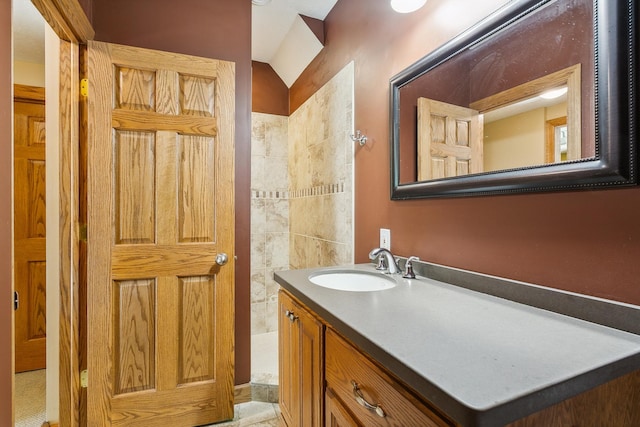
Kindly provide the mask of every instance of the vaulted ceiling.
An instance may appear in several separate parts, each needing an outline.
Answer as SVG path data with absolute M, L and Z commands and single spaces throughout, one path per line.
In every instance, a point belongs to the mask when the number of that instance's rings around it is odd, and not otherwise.
M 300 17 L 302 15 L 323 21 L 338 0 L 271 0 L 255 2 L 267 4 L 259 6 L 252 3 L 252 59 L 270 64 L 285 83 L 290 86 L 322 47 L 321 43 Z M 14 18 L 14 52 L 16 60 L 33 63 L 44 63 L 44 21 L 30 0 L 13 0 Z

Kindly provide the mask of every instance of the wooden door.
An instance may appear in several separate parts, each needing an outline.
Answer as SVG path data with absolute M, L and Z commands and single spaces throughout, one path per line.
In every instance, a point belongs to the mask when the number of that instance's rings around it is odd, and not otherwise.
M 483 168 L 483 120 L 476 110 L 449 104 L 425 98 L 418 98 L 418 181 L 458 176 L 482 172 Z
M 45 169 L 45 110 L 44 89 L 28 86 L 14 85 L 14 252 L 15 290 L 19 300 L 15 315 L 15 371 L 20 372 L 46 368 L 46 192 Z
M 88 426 L 187 426 L 202 425 L 233 418 L 234 393 L 234 83 L 234 63 L 90 41 L 88 51 L 89 100 L 88 107 L 88 242 L 87 246 L 88 268 Z M 226 253 L 231 261 L 220 267 L 215 258 Z

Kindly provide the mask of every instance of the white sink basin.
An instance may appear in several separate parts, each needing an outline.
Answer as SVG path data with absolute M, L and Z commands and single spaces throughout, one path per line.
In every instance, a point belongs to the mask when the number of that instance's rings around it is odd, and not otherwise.
M 359 292 L 377 291 L 390 289 L 396 286 L 396 282 L 391 278 L 381 273 L 348 270 L 344 271 L 337 271 L 329 271 L 317 273 L 309 276 L 309 280 L 316 285 L 336 290 Z

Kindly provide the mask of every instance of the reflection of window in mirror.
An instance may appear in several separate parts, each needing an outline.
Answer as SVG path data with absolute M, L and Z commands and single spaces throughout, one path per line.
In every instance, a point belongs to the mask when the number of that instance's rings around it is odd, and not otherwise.
M 545 133 L 545 163 L 553 163 L 567 161 L 568 137 L 567 117 L 564 116 L 548 120 L 547 119 Z

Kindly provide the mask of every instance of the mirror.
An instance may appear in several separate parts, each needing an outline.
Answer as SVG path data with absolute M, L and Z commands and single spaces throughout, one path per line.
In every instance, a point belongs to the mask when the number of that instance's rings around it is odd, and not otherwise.
M 633 83 L 634 21 L 635 7 L 632 0 L 515 0 L 392 78 L 390 84 L 391 139 L 391 198 L 395 200 L 431 197 L 443 197 L 576 189 L 636 184 Z

